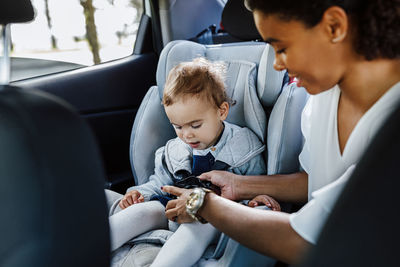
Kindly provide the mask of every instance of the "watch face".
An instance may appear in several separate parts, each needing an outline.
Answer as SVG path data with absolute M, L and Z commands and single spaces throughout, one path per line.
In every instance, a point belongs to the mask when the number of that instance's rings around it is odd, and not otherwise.
M 189 209 L 193 209 L 199 205 L 199 195 L 194 192 L 193 191 L 190 195 L 190 197 L 187 202 L 187 206 Z

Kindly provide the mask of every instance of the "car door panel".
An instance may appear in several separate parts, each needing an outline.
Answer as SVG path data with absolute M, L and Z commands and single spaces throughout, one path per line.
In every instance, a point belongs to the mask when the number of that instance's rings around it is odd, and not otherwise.
M 136 112 L 145 94 L 150 86 L 155 84 L 155 76 L 158 57 L 152 53 L 140 55 L 133 55 L 125 58 L 94 66 L 82 68 L 70 71 L 33 78 L 13 83 L 13 84 L 27 89 L 33 88 L 51 93 L 69 102 L 91 126 L 97 138 L 103 157 L 108 177 L 107 186 L 118 191 L 123 191 L 127 185 L 132 183 L 129 159 L 129 148 L 130 134 Z

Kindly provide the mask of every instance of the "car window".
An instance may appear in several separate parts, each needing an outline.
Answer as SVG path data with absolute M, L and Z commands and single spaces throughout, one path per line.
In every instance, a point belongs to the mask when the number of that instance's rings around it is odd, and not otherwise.
M 93 65 L 128 56 L 132 54 L 141 15 L 143 11 L 142 0 L 70 0 L 66 1 L 54 0 L 31 0 L 35 10 L 35 18 L 32 22 L 23 24 L 15 24 L 11 26 L 11 81 Z

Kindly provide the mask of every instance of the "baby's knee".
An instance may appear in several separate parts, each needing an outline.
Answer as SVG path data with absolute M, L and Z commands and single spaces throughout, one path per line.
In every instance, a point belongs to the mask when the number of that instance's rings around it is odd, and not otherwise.
M 110 216 L 120 211 L 121 211 L 121 209 L 118 205 L 123 196 L 123 195 L 118 193 L 111 190 L 106 189 L 104 190 L 107 203 L 107 207 L 109 211 L 109 216 Z

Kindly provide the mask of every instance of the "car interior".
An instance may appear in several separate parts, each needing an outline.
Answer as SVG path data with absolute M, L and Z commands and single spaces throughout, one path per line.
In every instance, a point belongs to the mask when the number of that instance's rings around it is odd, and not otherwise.
M 223 61 L 227 67 L 227 93 L 234 100 L 227 121 L 250 128 L 267 146 L 264 156 L 269 174 L 291 173 L 299 170 L 298 156 L 301 150 L 303 141 L 300 128 L 300 115 L 308 97 L 305 90 L 290 82 L 285 72 L 275 71 L 273 67 L 274 53 L 272 47 L 262 41 L 255 27 L 252 16 L 241 0 L 145 0 L 136 40 L 130 56 L 102 64 L 9 82 L 8 25 L 34 20 L 34 12 L 30 0 L 3 0 L 0 4 L 0 23 L 3 27 L 4 54 L 1 67 L 0 102 L 1 182 L 1 198 L 7 219 L 1 221 L 2 239 L 0 250 L 0 266 L 110 266 L 110 249 L 106 202 L 103 192 L 104 187 L 124 194 L 128 187 L 146 182 L 154 169 L 154 152 L 170 139 L 175 137 L 175 133 L 160 104 L 167 74 L 177 64 L 201 56 L 213 61 Z M 390 213 L 368 196 L 370 206 L 361 202 L 370 190 L 386 196 L 385 203 L 395 203 L 395 186 L 391 186 L 390 194 L 377 186 L 369 169 L 381 170 L 387 162 L 387 177 L 394 177 L 394 163 L 382 149 L 399 134 L 395 129 L 384 129 L 388 136 L 369 150 L 354 180 L 344 192 L 321 237 L 321 241 L 309 254 L 302 266 L 377 266 L 381 263 L 393 264 L 395 255 L 390 251 L 386 253 L 378 243 L 383 242 L 395 246 L 391 233 L 398 233 L 399 220 L 388 217 Z M 219 242 L 208 250 L 207 259 L 221 266 L 265 266 L 271 259 L 249 249 L 239 251 L 230 263 L 223 257 L 225 249 L 232 241 L 222 234 Z M 372 209 L 381 210 L 379 219 L 391 222 L 382 232 L 376 230 L 376 221 L 364 219 Z M 374 227 L 373 245 L 367 249 L 361 245 L 362 235 L 369 235 Z M 372 182 L 361 189 L 356 182 L 367 177 Z M 264 112 L 255 112 L 254 106 L 261 106 Z M 293 207 L 284 204 L 284 211 L 291 211 Z M 365 255 L 364 265 L 360 264 L 361 255 Z M 387 155 L 376 160 L 375 154 Z M 287 266 L 278 261 L 275 266 Z

